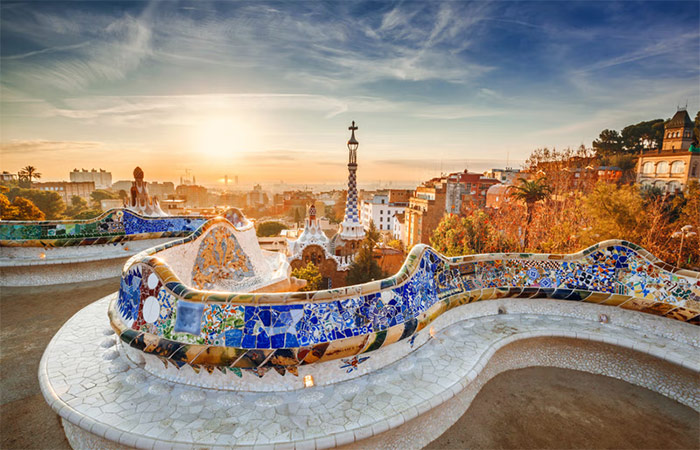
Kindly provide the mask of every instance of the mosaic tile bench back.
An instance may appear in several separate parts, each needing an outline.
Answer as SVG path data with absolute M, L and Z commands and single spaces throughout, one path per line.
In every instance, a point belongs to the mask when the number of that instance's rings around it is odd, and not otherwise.
M 76 221 L 0 222 L 0 245 L 5 246 L 57 247 L 87 245 L 109 244 L 136 239 L 151 238 L 184 237 L 189 235 L 206 222 L 208 218 L 196 216 L 144 217 L 126 209 L 111 209 L 93 220 Z
M 662 316 L 696 325 L 700 323 L 700 273 L 672 268 L 636 245 L 622 241 L 605 241 L 574 255 L 493 254 L 448 258 L 423 245 L 414 247 L 399 273 L 392 277 L 362 285 L 327 291 L 266 294 L 243 294 L 201 291 L 184 285 L 157 255 L 160 250 L 177 245 L 200 245 L 200 260 L 202 248 L 215 249 L 219 263 L 209 271 L 220 276 L 244 276 L 239 271 L 248 270 L 234 233 L 217 233 L 223 241 L 212 247 L 210 240 L 198 238 L 225 224 L 209 223 L 183 241 L 174 241 L 136 256 L 125 266 L 118 298 L 111 303 L 109 311 L 110 320 L 124 344 L 160 358 L 165 365 L 190 366 L 197 370 L 232 372 L 240 376 L 243 369 L 261 376 L 271 368 L 283 375 L 287 372 L 297 374 L 297 366 L 341 358 L 351 362 L 361 361 L 358 356 L 413 336 L 441 314 L 455 307 L 476 301 L 500 298 L 545 298 L 591 302 Z M 236 257 L 234 262 L 221 261 L 225 252 Z M 194 267 L 193 280 L 197 279 L 200 268 Z

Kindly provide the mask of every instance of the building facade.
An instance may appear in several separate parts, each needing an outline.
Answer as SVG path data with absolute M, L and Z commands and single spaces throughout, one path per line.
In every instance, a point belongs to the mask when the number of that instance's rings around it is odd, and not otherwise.
M 673 193 L 685 190 L 689 181 L 694 180 L 700 181 L 700 152 L 693 145 L 693 122 L 685 109 L 676 112 L 674 116 L 665 126 L 663 145 L 660 149 L 646 151 L 641 154 L 638 160 L 637 171 L 637 182 L 643 186 L 653 186 L 663 190 L 664 192 Z
M 109 189 L 112 185 L 112 174 L 102 169 L 97 170 L 93 168 L 89 171 L 85 169 L 80 170 L 76 169 L 70 172 L 70 182 L 88 182 L 92 181 L 95 185 L 95 189 Z
M 70 205 L 73 196 L 78 196 L 90 203 L 91 199 L 89 195 L 96 190 L 94 181 L 74 182 L 63 182 L 36 182 L 32 183 L 32 188 L 47 191 L 53 191 L 58 193 L 66 204 L 66 205 Z
M 446 204 L 447 180 L 443 177 L 433 179 L 418 186 L 409 200 L 409 206 L 405 209 L 404 234 L 404 245 L 407 251 L 417 244 L 424 243 L 429 244 L 430 240 L 430 235 L 445 214 Z
M 410 198 L 411 190 L 389 190 L 373 194 L 369 200 L 363 200 L 361 208 L 361 221 L 365 230 L 369 230 L 370 222 L 374 222 L 377 229 L 381 232 L 389 234 L 393 232 L 396 214 L 404 214 Z

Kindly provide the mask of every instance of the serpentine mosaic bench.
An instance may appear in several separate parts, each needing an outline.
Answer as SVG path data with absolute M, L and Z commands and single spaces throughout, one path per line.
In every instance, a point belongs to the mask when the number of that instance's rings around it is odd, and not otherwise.
M 157 247 L 133 257 L 124 268 L 119 295 L 110 304 L 108 313 L 111 324 L 131 358 L 139 360 L 145 357 L 147 371 L 162 372 L 168 379 L 206 385 L 206 374 L 218 372 L 235 377 L 264 376 L 270 369 L 280 374 L 306 375 L 314 373 L 313 365 L 341 358 L 346 367 L 357 367 L 375 351 L 406 339 L 413 343 L 414 336 L 439 316 L 458 306 L 474 302 L 502 298 L 543 298 L 593 303 L 641 312 L 696 325 L 700 324 L 700 281 L 698 272 L 677 269 L 662 262 L 637 245 L 623 241 L 606 241 L 572 255 L 514 254 L 491 254 L 446 258 L 424 245 L 416 246 L 410 253 L 400 272 L 389 278 L 360 285 L 325 291 L 284 293 L 255 293 L 245 288 L 248 277 L 255 278 L 251 256 L 242 251 L 238 236 L 226 232 L 228 225 L 215 219 L 187 238 Z M 184 367 L 194 369 L 186 374 L 176 372 Z
M 61 247 L 109 244 L 132 240 L 163 238 L 175 238 L 189 235 L 206 222 L 208 218 L 200 216 L 145 217 L 127 209 L 120 208 L 108 210 L 96 218 L 88 220 L 46 221 L 0 221 L 0 246 L 9 247 Z
M 495 254 L 445 258 L 426 246 L 415 247 L 396 276 L 361 285 L 316 292 L 278 292 L 298 287 L 283 256 L 260 250 L 252 226 L 243 220 L 215 218 L 188 236 L 138 253 L 123 266 L 120 290 L 82 309 L 61 328 L 48 345 L 40 363 L 39 380 L 44 397 L 60 417 L 72 448 L 229 448 L 234 447 L 327 448 L 349 444 L 361 448 L 420 448 L 439 436 L 462 415 L 482 386 L 499 372 L 538 365 L 570 368 L 616 377 L 653 390 L 700 411 L 697 383 L 700 311 L 700 273 L 672 268 L 630 242 L 608 241 L 571 255 Z

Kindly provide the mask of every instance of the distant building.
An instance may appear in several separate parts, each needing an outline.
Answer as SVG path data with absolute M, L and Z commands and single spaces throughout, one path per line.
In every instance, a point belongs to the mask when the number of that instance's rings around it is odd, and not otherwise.
M 0 182 L 4 182 L 17 181 L 19 176 L 15 173 L 11 173 L 6 171 L 2 171 L 0 175 Z
M 403 214 L 407 206 L 412 190 L 389 190 L 373 194 L 369 200 L 363 200 L 361 204 L 361 221 L 365 230 L 368 230 L 372 221 L 373 221 L 377 229 L 382 232 L 391 233 L 393 229 L 395 214 Z
M 405 211 L 405 222 L 404 245 L 407 250 L 418 244 L 423 243 L 429 243 L 431 233 L 437 226 L 445 213 L 447 182 L 445 177 L 430 180 L 417 187 L 413 194 L 409 200 L 409 205 Z
M 147 182 L 147 186 L 149 193 L 152 197 L 157 197 L 161 201 L 166 198 L 175 194 L 175 188 L 174 183 L 170 182 Z
M 131 180 L 121 180 L 114 182 L 111 187 L 112 192 L 118 192 L 122 190 L 128 193 L 130 191 L 133 181 Z
M 489 170 L 484 172 L 484 177 L 498 180 L 501 183 L 508 184 L 512 184 L 516 180 L 522 175 L 520 169 L 515 169 L 508 167 L 504 169 L 499 169 L 493 168 Z
M 93 181 L 77 182 L 68 182 L 63 181 L 59 182 L 32 182 L 32 188 L 45 191 L 53 191 L 58 193 L 62 198 L 66 205 L 70 205 L 71 200 L 73 196 L 78 196 L 89 202 L 91 201 L 90 194 L 95 191 L 95 184 Z
M 403 252 L 390 247 L 378 247 L 373 250 L 373 258 L 376 260 L 383 272 L 392 275 L 398 273 L 405 260 L 405 256 Z
M 405 240 L 405 213 L 399 213 L 394 215 L 394 219 L 392 222 L 392 238 L 404 242 Z
M 487 191 L 486 198 L 486 208 L 492 208 L 497 209 L 503 206 L 503 204 L 508 202 L 511 200 L 509 194 L 510 189 L 512 188 L 512 184 L 499 184 L 491 186 Z
M 208 206 L 208 191 L 205 187 L 196 185 L 177 185 L 176 192 L 177 196 L 185 199 L 185 206 L 192 207 Z
M 248 208 L 260 208 L 266 206 L 269 201 L 267 194 L 262 191 L 262 188 L 259 184 L 254 186 L 253 190 L 246 194 L 246 204 Z
M 670 193 L 684 190 L 690 180 L 700 180 L 700 151 L 695 151 L 691 151 L 694 124 L 685 109 L 677 111 L 671 120 L 665 126 L 663 144 L 661 149 L 644 151 L 639 157 L 637 167 L 637 182 L 643 186 L 653 186 Z M 695 150 L 697 143 L 692 147 Z
M 447 180 L 446 189 L 446 212 L 454 214 L 461 214 L 469 207 L 483 207 L 486 203 L 486 193 L 489 187 L 499 183 L 497 179 L 490 178 L 478 173 L 472 173 L 466 171 L 451 174 L 446 176 Z
M 287 238 L 283 236 L 273 236 L 271 237 L 258 237 L 258 242 L 262 250 L 272 251 L 284 254 L 287 252 Z
M 92 181 L 95 185 L 95 189 L 109 189 L 112 185 L 112 174 L 102 169 L 97 170 L 93 168 L 92 170 L 80 169 L 82 170 L 75 169 L 70 172 L 70 182 L 87 182 Z
M 405 212 L 403 235 L 404 246 L 409 249 L 420 243 L 429 244 L 430 236 L 445 214 L 463 214 L 472 207 L 482 207 L 486 205 L 486 193 L 491 186 L 499 184 L 498 180 L 486 177 L 478 173 L 471 173 L 466 170 L 431 179 L 418 186 L 409 200 L 409 205 Z

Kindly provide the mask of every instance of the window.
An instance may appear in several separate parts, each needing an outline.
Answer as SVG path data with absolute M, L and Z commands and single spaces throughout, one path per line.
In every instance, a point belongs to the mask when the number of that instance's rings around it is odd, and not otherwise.
M 692 168 L 692 172 L 691 176 L 696 177 L 694 176 L 698 176 L 697 169 L 698 169 L 698 165 L 699 164 L 695 163 Z
M 657 164 L 657 168 L 656 173 L 659 174 L 665 174 L 669 172 L 669 166 L 668 162 L 664 161 L 662 161 Z
M 676 174 L 683 174 L 685 170 L 685 163 L 682 161 L 674 161 L 671 165 L 671 173 Z

